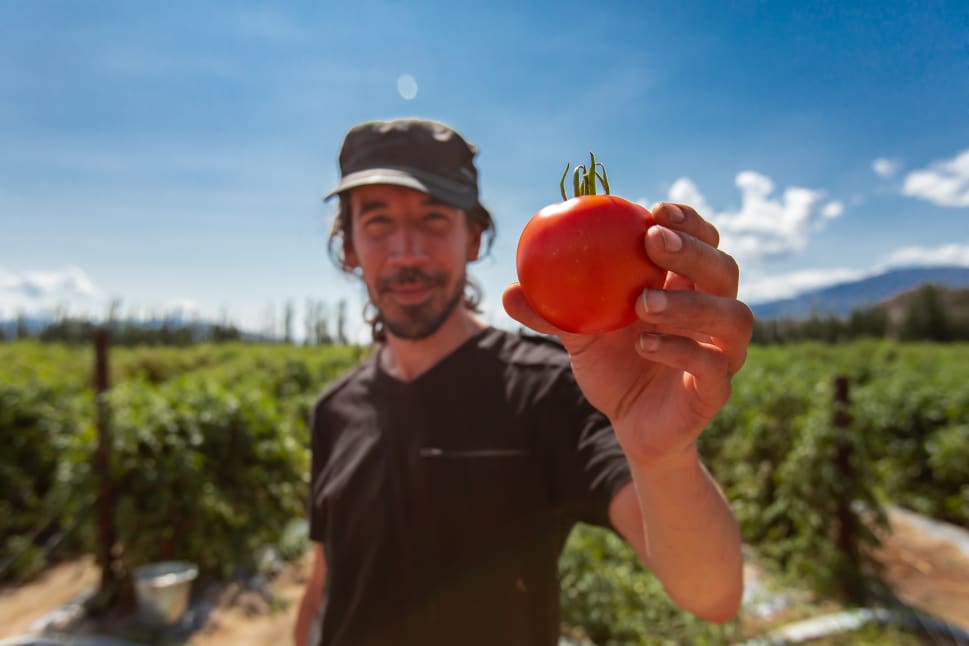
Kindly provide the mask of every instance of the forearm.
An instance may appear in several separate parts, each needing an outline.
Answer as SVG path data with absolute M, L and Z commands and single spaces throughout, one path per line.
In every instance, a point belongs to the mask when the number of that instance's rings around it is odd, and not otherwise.
M 317 612 L 319 608 L 322 596 L 322 590 L 308 584 L 306 589 L 299 608 L 296 623 L 294 629 L 294 640 L 295 646 L 316 646 L 308 643 L 310 628 Z
M 313 562 L 299 609 L 294 629 L 294 642 L 296 646 L 316 646 L 308 643 L 311 627 L 319 611 L 323 597 L 326 575 L 326 562 L 322 546 L 318 544 L 314 551 Z
M 681 607 L 709 621 L 726 622 L 736 614 L 743 591 L 741 540 L 737 523 L 724 496 L 710 474 L 698 459 L 694 449 L 687 453 L 646 466 L 631 464 L 642 520 L 643 532 L 640 556 L 662 582 L 670 597 Z

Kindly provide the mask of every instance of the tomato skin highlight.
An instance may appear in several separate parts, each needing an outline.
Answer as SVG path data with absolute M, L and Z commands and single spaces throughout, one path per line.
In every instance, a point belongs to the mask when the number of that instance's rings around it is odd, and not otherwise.
M 649 259 L 645 250 L 645 234 L 654 221 L 651 213 L 643 206 L 612 195 L 585 195 L 547 206 L 534 215 L 520 235 L 516 256 L 518 278 L 524 294 L 531 307 L 546 320 L 564 331 L 585 334 L 595 334 L 622 328 L 636 320 L 635 303 L 644 288 L 662 288 L 666 273 Z

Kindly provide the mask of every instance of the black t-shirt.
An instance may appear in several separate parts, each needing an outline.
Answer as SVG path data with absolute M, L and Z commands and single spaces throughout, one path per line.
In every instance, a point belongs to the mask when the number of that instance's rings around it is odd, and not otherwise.
M 323 544 L 327 564 L 320 645 L 411 644 L 556 645 L 559 632 L 558 558 L 571 528 L 580 521 L 609 527 L 608 502 L 630 478 L 627 463 L 606 418 L 585 401 L 572 375 L 567 354 L 553 342 L 488 328 L 477 334 L 414 381 L 400 382 L 379 369 L 376 354 L 326 390 L 313 409 L 310 537 Z

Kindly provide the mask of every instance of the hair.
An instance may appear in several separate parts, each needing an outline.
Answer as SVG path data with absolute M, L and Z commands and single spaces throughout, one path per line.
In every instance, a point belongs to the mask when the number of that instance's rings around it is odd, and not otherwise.
M 352 233 L 352 216 L 350 208 L 350 201 L 345 194 L 339 194 L 337 207 L 328 239 L 328 254 L 338 269 L 347 274 L 358 276 L 346 261 L 346 249 L 353 244 Z M 483 208 L 477 206 L 464 211 L 468 222 L 480 226 L 485 251 L 479 255 L 479 259 L 490 253 L 496 232 L 496 225 L 489 212 Z M 369 301 L 364 305 L 363 317 L 370 326 L 373 341 L 382 343 L 386 341 L 386 331 L 379 312 Z M 473 278 L 466 274 L 464 305 L 466 309 L 476 313 L 481 313 L 480 305 L 483 298 L 483 291 Z

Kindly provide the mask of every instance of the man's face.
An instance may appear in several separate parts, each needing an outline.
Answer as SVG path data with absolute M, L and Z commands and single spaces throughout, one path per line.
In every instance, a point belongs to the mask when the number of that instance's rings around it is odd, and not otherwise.
M 372 185 L 352 189 L 349 193 L 352 239 L 345 249 L 348 265 L 361 268 L 371 300 L 378 308 L 388 332 L 399 338 L 414 340 L 427 338 L 440 327 L 463 301 L 467 261 L 476 259 L 480 242 L 480 231 L 469 223 L 463 210 L 440 202 L 422 192 L 391 185 Z

